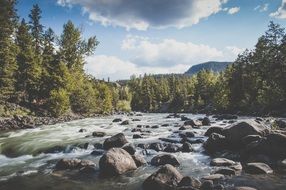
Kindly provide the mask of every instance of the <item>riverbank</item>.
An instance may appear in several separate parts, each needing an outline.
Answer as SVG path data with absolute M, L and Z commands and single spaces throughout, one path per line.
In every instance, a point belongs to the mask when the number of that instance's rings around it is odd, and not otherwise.
M 62 117 L 57 118 L 51 117 L 43 117 L 27 116 L 23 116 L 15 115 L 15 116 L 3 118 L 0 118 L 0 131 L 12 130 L 27 129 L 34 128 L 43 125 L 53 125 L 59 123 L 67 122 L 69 121 L 81 119 L 85 118 L 84 116 L 78 115 L 70 115 Z

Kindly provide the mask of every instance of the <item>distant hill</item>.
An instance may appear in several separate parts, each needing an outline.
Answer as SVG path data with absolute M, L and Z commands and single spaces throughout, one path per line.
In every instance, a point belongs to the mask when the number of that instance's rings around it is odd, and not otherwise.
M 184 73 L 187 75 L 193 75 L 204 69 L 207 70 L 211 70 L 215 72 L 219 72 L 225 70 L 227 66 L 231 64 L 233 62 L 219 62 L 211 61 L 209 62 L 203 63 L 192 66 L 187 72 Z

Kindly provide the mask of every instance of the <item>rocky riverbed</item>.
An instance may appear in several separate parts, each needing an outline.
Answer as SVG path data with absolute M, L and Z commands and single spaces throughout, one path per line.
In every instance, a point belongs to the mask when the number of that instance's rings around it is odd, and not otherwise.
M 248 190 L 257 189 L 261 190 L 280 189 L 286 189 L 286 132 L 286 124 L 284 119 L 239 117 L 232 115 L 222 115 L 212 116 L 185 114 L 179 115 L 157 114 L 136 114 L 132 115 L 118 115 L 85 119 L 28 129 L 0 133 L 0 189 L 53 189 L 96 189 L 100 190 L 115 189 L 128 189 L 132 190 L 139 189 L 147 190 L 174 189 L 199 189 L 203 190 L 222 189 L 244 189 Z

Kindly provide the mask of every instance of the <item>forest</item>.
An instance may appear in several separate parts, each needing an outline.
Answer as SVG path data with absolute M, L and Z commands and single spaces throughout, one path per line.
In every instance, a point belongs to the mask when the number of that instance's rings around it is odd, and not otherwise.
M 0 112 L 2 116 L 17 114 L 28 114 L 57 117 L 62 115 L 74 113 L 79 114 L 109 113 L 114 109 L 121 105 L 125 106 L 126 98 L 119 94 L 125 89 L 120 88 L 113 84 L 98 80 L 84 73 L 85 56 L 93 54 L 99 42 L 95 36 L 88 39 L 83 39 L 81 29 L 77 27 L 70 21 L 64 24 L 61 36 L 56 36 L 53 29 L 45 27 L 41 23 L 41 9 L 37 4 L 33 6 L 30 12 L 28 21 L 20 20 L 15 9 L 16 1 L 12 0 L 10 1 L 0 1 L 0 59 L 0 99 L 1 101 Z M 17 105 L 17 109 L 11 109 L 11 103 Z
M 270 22 L 268 29 L 259 39 L 253 50 L 247 50 L 236 58 L 233 64 L 227 67 L 225 71 L 217 73 L 207 70 L 203 70 L 192 76 L 172 75 L 157 77 L 146 74 L 142 77 L 132 76 L 125 86 L 117 83 L 103 81 L 86 74 L 84 70 L 85 58 L 94 53 L 99 42 L 96 36 L 84 40 L 81 28 L 76 26 L 70 21 L 63 25 L 62 33 L 58 36 L 51 29 L 41 25 L 41 9 L 38 5 L 34 5 L 31 10 L 27 21 L 18 17 L 16 7 L 16 0 L 9 1 L 1 1 L 0 8 L 0 37 L 0 116 L 6 116 L 17 114 L 26 114 L 57 117 L 68 114 L 90 115 L 95 114 L 107 114 L 116 111 L 173 112 L 230 113 L 261 115 L 278 115 L 286 112 L 286 38 L 285 29 L 277 24 Z M 11 104 L 18 108 L 11 110 Z
M 188 112 L 211 113 L 232 113 L 248 115 L 280 115 L 285 113 L 286 109 L 286 38 L 285 29 L 271 21 L 267 30 L 259 39 L 253 50 L 246 50 L 238 56 L 234 63 L 228 66 L 224 72 L 217 73 L 207 70 L 203 70 L 192 77 L 171 75 L 159 77 L 155 77 L 151 75 L 147 75 L 138 78 L 134 77 L 130 80 L 129 84 L 132 97 L 131 106 L 133 110 L 152 112 Z

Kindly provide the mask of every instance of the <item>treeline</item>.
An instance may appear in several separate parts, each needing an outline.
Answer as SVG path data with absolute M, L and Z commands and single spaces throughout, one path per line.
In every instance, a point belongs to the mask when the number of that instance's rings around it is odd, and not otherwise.
M 129 84 L 132 95 L 132 99 L 131 106 L 133 110 L 140 111 L 156 112 L 158 111 L 167 112 L 208 112 L 212 113 L 217 112 L 221 113 L 225 112 L 247 114 L 269 114 L 273 115 L 280 114 L 285 114 L 286 108 L 286 38 L 285 29 L 278 25 L 270 22 L 268 30 L 259 39 L 253 50 L 247 50 L 240 55 L 232 65 L 228 66 L 226 70 L 218 74 L 211 71 L 203 70 L 191 77 L 168 76 L 159 78 L 150 75 L 146 75 L 138 78 L 134 77 L 130 80 Z
M 28 109 L 31 113 L 30 114 L 56 116 L 73 113 L 85 114 L 102 113 L 108 113 L 115 109 L 128 109 L 127 103 L 129 99 L 127 89 L 108 83 L 97 80 L 89 76 L 84 73 L 84 58 L 89 55 L 93 54 L 99 43 L 95 36 L 85 41 L 82 36 L 81 29 L 77 27 L 70 21 L 63 25 L 63 33 L 57 37 L 51 28 L 47 28 L 41 24 L 41 8 L 35 4 L 30 12 L 28 21 L 20 20 L 15 9 L 16 4 L 16 0 L 0 0 L 0 101 L 4 104 L 8 102 L 14 103 Z M 2 106 L 1 112 L 5 111 Z M 5 116 L 5 113 L 0 114 Z

